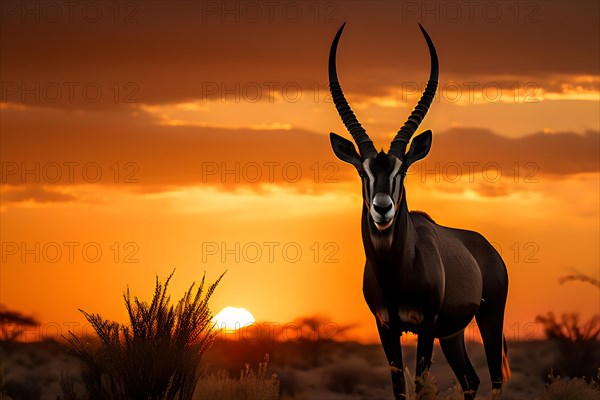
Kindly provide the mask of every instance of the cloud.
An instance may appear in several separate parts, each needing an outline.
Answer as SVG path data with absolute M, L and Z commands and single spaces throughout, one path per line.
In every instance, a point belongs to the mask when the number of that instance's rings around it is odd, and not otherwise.
M 328 135 L 299 129 L 262 129 L 251 128 L 229 129 L 209 127 L 160 125 L 149 115 L 119 111 L 99 114 L 92 112 L 60 112 L 49 110 L 3 110 L 1 129 L 2 184 L 53 187 L 69 185 L 108 185 L 124 190 L 143 193 L 165 191 L 184 186 L 212 186 L 219 190 L 232 191 L 241 190 L 266 191 L 275 186 L 302 193 L 317 193 L 329 191 L 337 184 L 358 181 L 353 167 L 338 160 L 331 150 Z M 471 187 L 485 195 L 503 194 L 507 190 L 498 186 L 506 182 L 536 183 L 539 179 L 553 179 L 574 174 L 599 172 L 599 132 L 536 133 L 514 139 L 483 128 L 454 128 L 434 134 L 432 149 L 429 155 L 410 169 L 408 179 L 452 183 L 458 180 L 477 184 Z M 26 194 L 12 194 L 10 199 L 17 200 Z M 36 195 L 51 196 L 46 191 Z
M 93 184 L 116 185 L 127 190 L 152 191 L 187 185 L 213 185 L 225 190 L 235 190 L 243 186 L 259 191 L 263 185 L 278 185 L 297 190 L 319 190 L 321 183 L 334 183 L 356 174 L 351 168 L 341 168 L 332 153 L 327 135 L 296 129 L 260 129 L 254 128 L 236 129 L 208 128 L 192 126 L 165 126 L 157 124 L 152 118 L 142 114 L 136 116 L 126 112 L 98 113 L 57 112 L 49 110 L 4 110 L 2 124 L 2 183 L 11 185 L 30 184 L 62 185 L 69 184 Z
M 489 170 L 490 180 L 495 176 L 494 170 L 500 169 L 505 174 L 512 174 L 514 179 L 534 182 L 538 175 L 565 175 L 598 171 L 600 167 L 599 162 L 600 134 L 596 131 L 588 131 L 582 134 L 572 132 L 554 133 L 536 133 L 518 138 L 508 138 L 485 129 L 453 128 L 441 134 L 435 135 L 431 152 L 424 163 L 431 162 L 439 163 L 439 169 L 448 169 L 448 173 L 455 171 L 457 164 L 462 166 L 458 169 L 468 174 L 470 169 L 475 172 L 479 172 Z
M 364 7 L 362 2 L 295 3 L 297 18 L 289 14 L 293 5 L 253 2 L 255 10 L 241 2 L 178 2 L 133 2 L 118 6 L 120 13 L 104 4 L 99 22 L 85 15 L 82 6 L 70 21 L 67 3 L 56 3 L 55 7 L 64 7 L 56 20 L 41 2 L 25 13 L 18 2 L 7 2 L 1 28 L 3 101 L 51 107 L 88 109 L 119 108 L 132 104 L 166 104 L 206 98 L 219 99 L 254 95 L 257 88 L 272 89 L 276 95 L 283 96 L 299 87 L 306 92 L 326 90 L 326 61 L 331 39 L 342 21 L 350 21 L 339 48 L 339 73 L 345 89 L 349 94 L 383 96 L 407 83 L 422 82 L 428 78 L 429 56 L 416 22 L 423 22 L 436 43 L 440 59 L 442 82 L 478 82 L 482 84 L 507 80 L 509 85 L 533 83 L 548 92 L 576 91 L 589 85 L 576 81 L 597 75 L 599 63 L 594 51 L 600 44 L 600 33 L 596 18 L 600 10 L 597 2 L 583 1 L 530 2 L 523 5 L 498 2 L 483 3 L 455 2 L 381 2 Z M 597 91 L 597 83 L 588 88 Z
M 29 202 L 45 204 L 46 203 L 56 203 L 71 202 L 76 200 L 76 197 L 70 194 L 54 190 L 54 189 L 41 186 L 30 185 L 17 187 L 8 187 L 5 185 L 2 191 L 2 203 L 16 203 Z

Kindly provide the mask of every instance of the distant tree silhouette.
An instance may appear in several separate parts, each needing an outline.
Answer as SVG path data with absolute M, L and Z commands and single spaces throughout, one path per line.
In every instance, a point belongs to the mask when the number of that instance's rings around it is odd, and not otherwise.
M 331 318 L 324 316 L 316 315 L 312 316 L 307 316 L 296 319 L 294 323 L 301 334 L 296 340 L 303 345 L 310 356 L 311 364 L 318 367 L 321 363 L 321 351 L 323 346 L 327 343 L 335 342 L 336 338 L 340 338 L 348 331 L 355 327 L 353 325 L 342 325 L 332 322 Z M 282 340 L 291 339 L 283 337 Z
M 34 327 L 39 325 L 39 322 L 34 318 L 30 316 L 27 316 L 18 311 L 8 310 L 4 307 L 0 306 L 0 342 L 6 342 L 10 343 L 15 342 L 18 338 L 24 332 L 24 328 L 29 327 Z
M 559 365 L 555 369 L 558 373 L 573 377 L 598 378 L 597 374 L 600 367 L 600 315 L 596 314 L 584 322 L 580 321 L 580 316 L 576 313 L 562 314 L 559 318 L 550 312 L 543 316 L 537 316 L 536 321 L 542 324 L 544 332 L 547 338 L 556 342 L 560 352 Z M 577 281 L 589 283 L 600 288 L 598 280 L 584 274 L 577 273 L 559 278 L 561 284 L 571 281 Z
M 563 284 L 566 282 L 573 281 L 577 281 L 586 282 L 591 284 L 599 288 L 600 288 L 600 281 L 594 278 L 584 274 L 579 273 L 576 273 L 569 275 L 559 278 L 559 283 Z

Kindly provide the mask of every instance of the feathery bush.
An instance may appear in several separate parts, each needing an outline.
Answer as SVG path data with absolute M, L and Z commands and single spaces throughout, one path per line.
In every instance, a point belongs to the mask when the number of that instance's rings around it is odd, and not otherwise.
M 205 276 L 194 292 L 194 283 L 174 307 L 166 291 L 173 274 L 171 273 L 163 285 L 157 277 L 154 294 L 150 304 L 135 297 L 132 299 L 128 288 L 123 296 L 129 319 L 129 325 L 103 319 L 100 314 L 92 314 L 80 310 L 94 329 L 98 339 L 95 343 L 84 338 L 79 338 L 71 332 L 67 339 L 71 353 L 83 362 L 81 376 L 86 392 L 84 399 L 93 400 L 107 399 L 120 400 L 191 400 L 199 377 L 199 366 L 202 354 L 206 351 L 214 339 L 208 302 L 223 275 L 205 291 Z M 69 378 L 63 377 L 61 385 L 65 399 L 70 400 L 80 399 Z

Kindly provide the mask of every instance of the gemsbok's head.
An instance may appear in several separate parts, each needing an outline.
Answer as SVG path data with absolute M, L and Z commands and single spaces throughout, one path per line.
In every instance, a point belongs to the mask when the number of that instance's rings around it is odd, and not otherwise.
M 330 138 L 333 151 L 339 159 L 355 166 L 362 180 L 363 199 L 372 220 L 378 230 L 383 231 L 392 226 L 404 193 L 404 178 L 410 165 L 426 156 L 429 152 L 432 140 L 432 132 L 428 130 L 416 136 L 407 152 L 406 147 L 425 116 L 434 98 L 438 84 L 438 60 L 434 45 L 424 28 L 419 24 L 428 46 L 431 60 L 431 69 L 428 83 L 420 100 L 393 140 L 387 153 L 383 151 L 377 152 L 373 143 L 356 117 L 345 98 L 338 80 L 336 66 L 336 55 L 338 43 L 346 23 L 344 23 L 336 34 L 330 50 L 329 61 L 329 78 L 330 88 L 335 106 L 342 120 L 358 147 L 358 153 L 352 142 L 332 132 Z

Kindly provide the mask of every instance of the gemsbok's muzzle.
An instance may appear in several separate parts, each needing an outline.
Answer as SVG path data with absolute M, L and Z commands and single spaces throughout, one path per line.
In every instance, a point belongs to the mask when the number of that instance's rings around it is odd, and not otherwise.
M 376 226 L 379 231 L 383 231 L 391 226 L 393 222 L 395 211 L 394 202 L 390 195 L 383 193 L 377 193 L 374 197 L 371 203 L 370 213 Z

